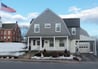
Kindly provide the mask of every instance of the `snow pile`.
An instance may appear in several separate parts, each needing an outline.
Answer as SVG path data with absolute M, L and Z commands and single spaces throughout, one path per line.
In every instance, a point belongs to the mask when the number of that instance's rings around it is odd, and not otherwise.
M 25 49 L 23 49 L 27 46 L 25 44 L 21 43 L 17 43 L 13 42 L 13 43 L 8 42 L 6 43 L 0 43 L 0 55 L 9 55 L 18 56 L 24 54 L 24 52 L 19 52 L 21 51 L 25 51 Z
M 25 52 L 0 52 L 0 56 L 19 56 L 25 54 Z
M 57 57 L 39 57 L 35 56 L 31 58 L 34 59 L 49 59 L 47 60 L 52 59 L 59 59 L 59 60 L 63 59 L 67 60 L 65 59 L 69 60 L 73 59 L 73 57 L 75 56 L 71 55 L 68 57 L 61 56 Z

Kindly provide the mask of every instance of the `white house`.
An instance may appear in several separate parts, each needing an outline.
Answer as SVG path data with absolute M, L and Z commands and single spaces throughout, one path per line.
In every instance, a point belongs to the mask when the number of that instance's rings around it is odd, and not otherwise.
M 39 15 L 36 19 L 32 19 L 30 24 L 31 24 L 26 36 L 28 40 L 27 42 L 27 46 L 31 49 L 29 50 L 36 51 L 41 51 L 45 49 L 48 51 L 64 51 L 66 49 L 70 51 L 71 53 L 75 53 L 77 48 L 80 52 L 81 53 L 88 53 L 92 52 L 96 55 L 97 54 L 96 51 L 96 40 L 90 37 L 87 32 L 80 27 L 80 19 L 78 18 L 67 18 L 63 19 L 61 18 L 49 9 L 46 9 L 43 13 Z

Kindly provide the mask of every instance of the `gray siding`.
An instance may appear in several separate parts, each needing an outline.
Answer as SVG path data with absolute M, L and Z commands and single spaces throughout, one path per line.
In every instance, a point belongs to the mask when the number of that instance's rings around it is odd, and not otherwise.
M 65 18 L 67 19 L 63 19 L 68 28 L 71 34 L 71 28 L 76 28 L 76 35 L 72 35 L 72 33 L 70 37 L 72 39 L 79 39 L 80 37 L 80 18 Z
M 34 20 L 30 22 L 32 22 L 30 26 L 28 33 L 27 31 L 27 36 L 70 36 L 70 33 L 66 25 L 62 19 L 50 10 L 48 9 L 45 11 Z M 40 24 L 40 33 L 34 33 L 34 24 Z M 55 32 L 55 24 L 57 23 L 61 23 L 61 32 Z M 49 29 L 44 28 L 44 24 L 47 24 L 45 23 L 50 23 L 51 24 L 51 28 Z
M 80 28 L 78 27 L 76 27 L 76 35 L 72 35 L 72 33 L 70 37 L 72 39 L 80 39 Z M 71 29 L 73 27 L 68 28 L 71 34 Z

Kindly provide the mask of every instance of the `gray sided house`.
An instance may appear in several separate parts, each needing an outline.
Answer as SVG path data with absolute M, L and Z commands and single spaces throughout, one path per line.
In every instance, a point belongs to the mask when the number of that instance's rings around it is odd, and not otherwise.
M 35 19 L 32 19 L 30 25 L 30 27 L 28 31 L 26 36 L 28 41 L 27 42 L 27 46 L 31 49 L 29 50 L 36 51 L 41 51 L 45 49 L 45 50 L 50 51 L 64 51 L 66 49 L 70 51 L 71 53 L 75 53 L 76 51 L 76 49 L 78 49 L 80 53 L 88 53 L 92 52 L 92 53 L 96 54 L 96 46 L 95 42 L 96 43 L 95 39 L 94 39 L 90 37 L 89 36 L 87 32 L 80 27 L 80 18 L 65 18 L 63 19 L 61 18 L 49 9 L 47 9 Z

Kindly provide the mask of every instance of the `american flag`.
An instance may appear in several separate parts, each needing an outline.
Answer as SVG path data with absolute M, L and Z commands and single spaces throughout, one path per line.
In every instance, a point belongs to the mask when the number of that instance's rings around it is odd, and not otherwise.
M 9 7 L 6 5 L 2 3 L 1 2 L 1 6 L 0 10 L 2 10 L 8 12 L 16 12 L 16 10 L 14 10 L 14 9 Z

